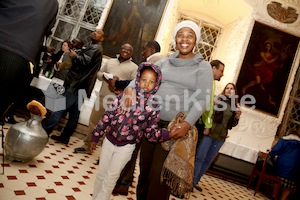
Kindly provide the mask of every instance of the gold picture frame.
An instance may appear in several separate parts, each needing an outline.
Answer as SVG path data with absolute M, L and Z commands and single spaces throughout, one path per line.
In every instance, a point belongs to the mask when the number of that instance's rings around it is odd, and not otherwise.
M 270 114 L 277 117 L 279 113 L 281 105 L 285 92 L 288 79 L 294 62 L 294 58 L 299 44 L 299 38 L 293 35 L 284 32 L 259 22 L 255 21 L 247 48 L 236 84 L 239 96 L 250 95 L 256 98 L 255 108 L 259 110 Z

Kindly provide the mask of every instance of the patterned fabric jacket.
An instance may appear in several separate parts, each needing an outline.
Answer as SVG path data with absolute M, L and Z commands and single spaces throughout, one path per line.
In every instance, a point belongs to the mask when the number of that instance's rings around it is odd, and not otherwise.
M 115 145 L 122 146 L 127 144 L 131 144 L 140 142 L 141 138 L 145 137 L 151 142 L 162 142 L 169 139 L 169 131 L 164 128 L 162 129 L 158 128 L 158 122 L 160 118 L 159 104 L 157 102 L 154 96 L 159 87 L 162 78 L 160 69 L 155 65 L 149 62 L 141 63 L 138 69 L 136 78 L 135 82 L 136 86 L 136 91 L 137 103 L 133 107 L 129 113 L 123 114 L 119 108 L 118 108 L 123 95 L 123 93 L 116 98 L 108 110 L 104 114 L 92 132 L 92 141 L 98 142 L 99 138 L 106 134 L 107 139 Z M 158 74 L 156 86 L 151 91 L 147 92 L 143 92 L 140 88 L 140 81 L 141 69 L 144 67 L 151 67 Z

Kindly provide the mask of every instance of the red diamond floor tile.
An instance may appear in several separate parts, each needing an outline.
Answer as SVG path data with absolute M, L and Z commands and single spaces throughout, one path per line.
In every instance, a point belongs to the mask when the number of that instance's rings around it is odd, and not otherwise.
M 75 200 L 87 199 L 91 199 L 95 178 L 98 171 L 98 167 L 95 163 L 99 156 L 101 147 L 92 155 L 80 154 L 74 153 L 74 148 L 78 147 L 83 144 L 83 140 L 81 140 L 76 137 L 71 137 L 71 145 L 65 146 L 50 139 L 43 152 L 39 155 L 27 163 L 18 163 L 7 161 L 2 165 L 5 171 L 4 175 L 0 175 L 0 200 L 11 200 L 18 197 L 25 199 L 46 200 L 48 195 L 58 195 L 63 199 Z M 204 200 L 225 199 L 223 200 L 232 199 L 247 199 L 264 200 L 268 199 L 259 192 L 253 197 L 254 192 L 250 188 L 249 191 L 246 187 L 209 175 L 204 175 L 199 183 L 203 187 L 203 192 L 194 191 L 191 195 L 189 200 L 203 199 Z M 132 185 L 129 189 L 128 197 L 119 195 L 111 196 L 111 200 L 136 200 L 136 188 L 139 171 L 138 160 Z M 172 195 L 169 200 L 180 200 Z M 34 188 L 37 192 L 29 192 Z M 22 180 L 16 178 L 20 176 Z
M 33 182 L 27 182 L 27 185 L 30 187 L 35 187 L 37 185 Z
M 15 191 L 14 191 L 17 196 L 21 195 L 25 195 L 25 192 L 22 190 L 17 190 Z

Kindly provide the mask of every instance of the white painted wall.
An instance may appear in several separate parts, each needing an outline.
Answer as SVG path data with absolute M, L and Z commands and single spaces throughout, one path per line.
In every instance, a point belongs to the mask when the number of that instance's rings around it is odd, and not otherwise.
M 170 42 L 168 38 L 172 38 L 172 30 L 176 23 L 177 17 L 179 12 L 185 13 L 223 27 L 223 31 L 218 44 L 217 50 L 214 55 L 214 59 L 219 59 L 225 63 L 225 74 L 221 81 L 216 83 L 216 94 L 220 93 L 228 82 L 236 82 L 250 38 L 253 26 L 255 21 L 259 21 L 274 27 L 285 32 L 300 36 L 299 28 L 300 24 L 298 21 L 291 25 L 280 23 L 271 18 L 266 11 L 266 5 L 272 0 L 261 0 L 259 1 L 245 0 L 251 6 L 248 11 L 245 11 L 243 16 L 239 16 L 232 22 L 225 25 L 218 23 L 217 19 L 214 18 L 202 13 L 190 12 L 182 10 L 181 11 L 177 5 L 179 1 L 170 1 L 171 5 L 168 6 L 166 13 L 170 13 L 163 16 L 164 17 L 156 38 L 160 43 L 164 50 L 163 53 L 165 55 Z M 287 85 L 285 96 L 278 116 L 271 116 L 256 110 L 252 110 L 246 107 L 242 107 L 243 112 L 238 126 L 229 131 L 229 137 L 227 140 L 252 148 L 263 151 L 271 148 L 276 134 L 277 129 L 280 124 L 283 117 L 285 108 L 287 103 L 296 71 L 299 64 L 299 47 L 298 49 L 293 66 L 291 71 L 291 75 Z M 293 5 L 293 1 L 285 2 L 288 5 Z M 299 7 L 298 4 L 293 7 Z M 256 8 L 253 11 L 252 7 Z
M 172 38 L 172 31 L 177 22 L 179 12 L 185 13 L 203 19 L 209 22 L 214 23 L 224 28 L 221 37 L 218 42 L 218 48 L 214 55 L 214 59 L 221 59 L 225 64 L 225 76 L 216 85 L 216 94 L 220 93 L 224 87 L 229 82 L 236 82 L 243 59 L 251 34 L 253 25 L 256 20 L 274 27 L 285 32 L 300 36 L 300 27 L 299 19 L 294 23 L 290 25 L 280 23 L 271 18 L 266 11 L 265 7 L 272 0 L 263 0 L 257 1 L 249 0 L 245 0 L 251 7 L 248 11 L 246 10 L 243 16 L 239 16 L 232 22 L 228 24 L 223 24 L 219 22 L 214 18 L 202 13 L 192 12 L 180 10 L 179 0 L 169 0 L 155 39 L 161 44 L 162 50 L 162 54 L 166 55 Z M 292 88 L 292 85 L 299 61 L 299 47 L 295 57 L 295 62 L 292 68 L 291 75 L 287 85 L 285 96 L 283 99 L 281 108 L 278 118 L 261 112 L 242 107 L 243 112 L 238 126 L 229 131 L 229 136 L 228 140 L 259 150 L 264 151 L 271 148 L 277 129 L 283 117 L 285 108 L 289 97 L 288 96 Z M 85 105 L 80 118 L 80 123 L 87 124 L 91 110 L 91 101 Z M 99 22 L 99 26 L 103 27 L 105 21 L 113 0 L 109 0 L 103 13 L 103 17 Z M 300 4 L 295 1 L 288 1 L 278 0 L 288 5 L 292 5 L 297 8 Z M 98 83 L 94 92 L 99 91 L 100 87 Z M 256 8 L 253 11 L 252 7 Z

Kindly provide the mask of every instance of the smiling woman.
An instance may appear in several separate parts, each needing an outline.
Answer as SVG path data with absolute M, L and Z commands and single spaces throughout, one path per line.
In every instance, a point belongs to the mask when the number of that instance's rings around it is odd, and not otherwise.
M 192 58 L 194 55 L 193 50 L 196 45 L 197 41 L 198 43 L 200 39 L 200 30 L 198 25 L 191 21 L 187 20 L 178 24 L 175 28 L 173 34 L 174 39 L 175 37 L 176 46 L 180 53 L 179 53 L 178 57 L 184 59 L 188 58 Z
M 156 95 L 161 101 L 160 120 L 158 124 L 160 128 L 166 128 L 168 124 L 179 112 L 183 112 L 187 113 L 187 117 L 181 122 L 177 124 L 177 128 L 171 131 L 170 137 L 176 139 L 186 136 L 185 135 L 200 117 L 206 107 L 207 97 L 211 96 L 210 92 L 204 93 L 198 91 L 211 91 L 213 78 L 212 71 L 210 64 L 206 62 L 201 54 L 194 54 L 193 50 L 197 42 L 200 38 L 200 30 L 197 24 L 189 20 L 185 20 L 176 25 L 173 32 L 173 39 L 175 40 L 178 51 L 174 53 L 167 58 L 154 63 L 162 70 L 162 81 Z M 140 174 L 137 189 L 137 195 L 138 199 L 149 200 L 157 199 L 164 200 L 169 200 L 171 189 L 165 180 L 161 183 L 161 173 L 164 162 L 168 154 L 162 147 L 161 144 L 152 143 L 147 140 L 143 140 L 141 145 L 140 160 Z M 131 96 L 134 85 L 132 81 L 126 91 L 126 95 Z M 126 109 L 130 108 L 132 102 L 127 97 Z M 176 97 L 170 100 L 169 96 Z M 193 104 L 191 101 L 193 98 Z M 173 181 L 170 185 L 173 185 Z

